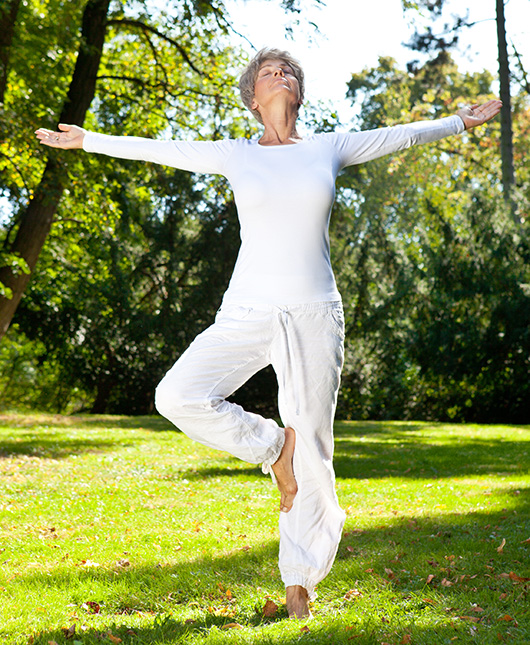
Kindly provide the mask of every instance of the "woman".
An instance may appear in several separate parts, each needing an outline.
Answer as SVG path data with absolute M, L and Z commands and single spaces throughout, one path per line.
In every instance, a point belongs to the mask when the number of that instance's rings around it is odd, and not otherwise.
M 291 617 L 307 617 L 316 584 L 327 575 L 335 557 L 345 517 L 337 501 L 332 461 L 333 445 L 332 427 L 343 357 L 343 321 L 341 301 L 330 264 L 328 228 L 336 175 L 345 166 L 361 163 L 416 144 L 434 141 L 486 122 L 500 112 L 499 100 L 460 110 L 456 115 L 443 119 L 356 133 L 326 133 L 302 138 L 295 127 L 304 92 L 304 75 L 299 63 L 285 51 L 264 48 L 253 59 L 240 80 L 242 100 L 264 127 L 261 138 L 199 142 L 156 141 L 132 137 L 115 137 L 87 132 L 78 126 L 60 125 L 57 133 L 42 128 L 35 133 L 41 142 L 55 148 L 77 148 L 118 157 L 151 161 L 194 172 L 217 173 L 227 177 L 233 189 L 241 228 L 241 247 L 230 283 L 214 324 L 198 336 L 161 381 L 156 392 L 157 409 L 193 439 L 253 463 L 262 463 L 265 472 L 271 472 L 280 490 L 280 544 L 279 565 L 286 592 L 287 611 Z M 274 421 L 246 411 L 226 399 L 260 369 L 272 363 L 278 377 L 280 413 L 284 429 Z

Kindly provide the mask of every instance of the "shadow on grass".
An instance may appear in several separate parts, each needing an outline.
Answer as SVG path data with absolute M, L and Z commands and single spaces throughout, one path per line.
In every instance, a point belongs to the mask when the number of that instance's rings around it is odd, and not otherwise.
M 454 436 L 446 443 L 428 443 L 419 433 L 437 426 L 431 423 L 337 422 L 334 464 L 337 477 L 347 479 L 361 479 L 395 477 L 424 478 L 495 474 L 518 475 L 528 470 L 529 452 L 528 442 L 506 441 L 502 439 L 458 437 Z M 166 420 L 158 416 L 135 417 L 103 415 L 81 415 L 69 416 L 37 414 L 33 415 L 0 415 L 0 425 L 9 429 L 9 435 L 0 441 L 0 458 L 24 455 L 57 459 L 84 452 L 98 452 L 126 446 L 146 439 L 132 433 L 124 438 L 123 432 L 112 440 L 112 429 L 127 430 L 143 430 L 149 432 L 179 432 Z M 228 458 L 226 467 L 207 463 L 181 473 L 183 477 L 198 479 L 241 476 L 251 478 L 260 477 L 259 469 L 245 465 L 232 458 Z M 91 430 L 109 431 L 105 437 L 90 434 Z M 521 432 L 530 433 L 530 427 L 520 427 Z M 61 434 L 62 428 L 72 432 Z
M 15 428 L 47 428 L 51 427 L 70 428 L 86 428 L 109 429 L 115 428 L 126 429 L 139 429 L 157 431 L 175 430 L 174 426 L 163 417 L 156 415 L 143 416 L 97 415 L 80 414 L 76 415 L 58 415 L 44 413 L 24 414 L 6 414 L 0 414 L 0 425 Z
M 234 459 L 230 459 L 230 465 L 222 466 L 216 466 L 194 467 L 188 470 L 180 470 L 179 475 L 189 480 L 199 480 L 212 478 L 229 477 L 243 477 L 246 481 L 268 477 L 263 474 L 258 466 L 245 467 L 238 465 L 245 462 L 239 462 Z
M 139 417 L 104 415 L 54 415 L 37 413 L 25 415 L 0 414 L 0 428 L 7 428 L 9 433 L 0 437 L 0 458 L 6 458 L 25 455 L 33 457 L 53 459 L 62 459 L 74 454 L 103 452 L 119 447 L 126 447 L 144 439 L 131 433 L 125 442 L 122 433 L 113 440 L 112 429 L 127 430 L 141 430 L 157 432 L 177 431 L 167 420 L 157 416 Z M 105 438 L 96 434 L 91 435 L 92 430 L 109 431 Z
M 516 475 L 528 472 L 530 461 L 530 443 L 526 441 L 505 440 L 501 438 L 474 438 L 453 435 L 444 443 L 437 442 L 431 443 L 422 436 L 414 436 L 414 433 L 433 428 L 437 424 L 407 424 L 363 423 L 345 424 L 338 422 L 336 426 L 336 437 L 334 463 L 337 477 L 362 479 L 394 477 L 417 478 L 457 477 L 461 476 L 497 474 Z M 530 428 L 520 427 L 521 431 L 530 436 Z M 369 437 L 369 441 L 363 442 L 364 437 Z
M 460 642 L 492 643 L 507 640 L 513 643 L 530 643 L 530 609 L 526 599 L 530 589 L 527 583 L 509 577 L 509 571 L 528 577 L 528 545 L 524 544 L 530 511 L 530 489 L 522 489 L 517 513 L 506 511 L 442 515 L 415 519 L 398 517 L 387 525 L 357 532 L 346 530 L 332 573 L 318 588 L 323 600 L 316 603 L 316 622 L 310 624 L 310 632 L 303 634 L 303 642 L 327 642 L 348 643 L 354 635 L 355 642 L 364 645 L 382 642 L 389 633 L 391 643 L 403 642 L 407 629 L 416 629 L 413 643 L 450 643 L 457 634 Z M 294 644 L 300 641 L 300 632 L 270 639 L 260 612 L 269 593 L 274 599 L 284 594 L 276 569 L 277 543 L 272 541 L 260 547 L 219 556 L 198 558 L 178 565 L 132 567 L 118 572 L 114 569 L 70 570 L 17 577 L 11 584 L 21 585 L 27 595 L 39 598 L 39 604 L 46 603 L 46 589 L 65 590 L 65 616 L 72 615 L 71 607 L 75 606 L 80 624 L 90 623 L 89 612 L 82 605 L 88 602 L 101 604 L 105 628 L 125 643 L 163 644 L 193 642 L 234 621 L 248 629 L 237 642 Z M 60 645 L 69 642 L 60 630 L 49 630 L 34 637 L 33 645 L 45 645 L 52 639 Z M 82 644 L 100 643 L 104 630 L 90 628 L 82 633 Z M 470 613 L 478 603 L 481 609 L 472 634 L 459 617 Z M 149 626 L 133 627 L 129 618 L 139 612 L 148 617 Z M 510 536 L 508 545 L 502 552 L 497 549 L 502 534 Z M 232 642 L 226 631 L 208 642 Z M 359 591 L 354 600 L 344 598 L 351 588 Z M 512 621 L 498 622 L 503 614 L 515 617 Z M 283 608 L 272 623 L 287 617 Z M 353 602 L 360 607 L 352 612 Z

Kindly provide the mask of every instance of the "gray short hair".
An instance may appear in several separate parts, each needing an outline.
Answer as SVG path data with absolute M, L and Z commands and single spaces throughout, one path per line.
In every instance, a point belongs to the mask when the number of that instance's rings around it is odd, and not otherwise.
M 239 87 L 242 100 L 244 104 L 258 121 L 263 124 L 261 116 L 258 110 L 252 109 L 252 102 L 254 98 L 255 82 L 257 78 L 260 68 L 264 61 L 274 59 L 278 59 L 288 64 L 292 69 L 295 77 L 299 83 L 300 93 L 300 100 L 302 101 L 304 97 L 304 74 L 300 62 L 292 56 L 289 52 L 269 47 L 260 50 L 250 62 L 244 71 L 239 81 Z

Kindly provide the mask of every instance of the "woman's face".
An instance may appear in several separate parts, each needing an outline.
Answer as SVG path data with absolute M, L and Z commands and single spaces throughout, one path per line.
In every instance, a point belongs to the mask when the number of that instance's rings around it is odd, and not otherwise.
M 259 70 L 254 87 L 254 97 L 252 107 L 254 109 L 265 108 L 278 96 L 283 95 L 290 99 L 293 104 L 298 107 L 300 104 L 300 91 L 299 84 L 289 64 L 280 59 L 271 59 L 263 62 Z

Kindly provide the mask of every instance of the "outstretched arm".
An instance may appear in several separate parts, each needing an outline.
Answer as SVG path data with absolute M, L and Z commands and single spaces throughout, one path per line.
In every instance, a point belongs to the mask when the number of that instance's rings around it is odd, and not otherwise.
M 59 124 L 59 131 L 53 131 L 43 128 L 39 128 L 35 133 L 41 143 L 50 147 L 62 149 L 82 149 L 84 139 L 86 132 L 83 128 L 73 125 Z
M 477 104 L 460 109 L 457 113 L 464 123 L 465 129 L 467 130 L 483 124 L 495 117 L 499 113 L 503 103 L 499 100 L 491 100 L 481 105 Z
M 192 172 L 215 174 L 224 174 L 225 165 L 234 147 L 236 140 L 200 141 L 189 141 L 159 140 L 143 137 L 106 135 L 87 131 L 75 125 L 59 124 L 59 131 L 53 131 L 43 128 L 38 129 L 35 133 L 41 143 L 52 148 L 65 149 L 83 149 L 87 152 L 93 152 L 124 159 L 147 161 L 173 167 Z

